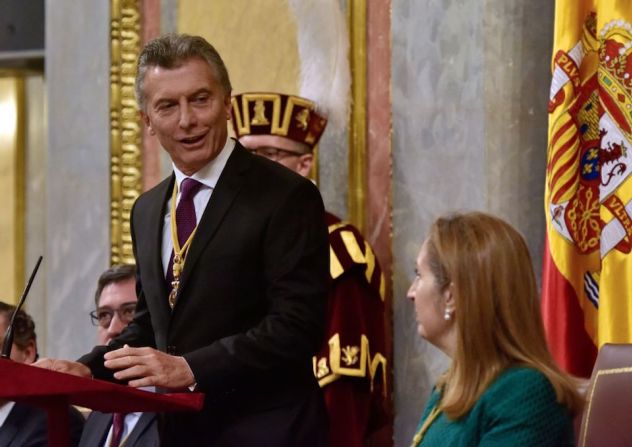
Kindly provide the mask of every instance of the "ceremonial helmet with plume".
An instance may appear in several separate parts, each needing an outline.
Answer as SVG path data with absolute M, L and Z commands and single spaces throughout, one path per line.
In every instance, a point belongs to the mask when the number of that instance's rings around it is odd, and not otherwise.
M 297 23 L 298 50 L 301 63 L 299 96 L 274 92 L 249 92 L 236 95 L 232 98 L 232 125 L 238 139 L 258 140 L 259 144 L 305 153 L 315 147 L 327 125 L 329 137 L 335 138 L 343 134 L 347 125 L 349 109 L 350 75 L 348 58 L 349 38 L 345 18 L 338 0 L 290 0 L 289 3 Z

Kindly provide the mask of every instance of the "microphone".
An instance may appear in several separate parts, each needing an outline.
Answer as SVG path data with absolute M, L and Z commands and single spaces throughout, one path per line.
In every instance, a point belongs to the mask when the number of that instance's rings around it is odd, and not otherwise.
M 18 304 L 15 309 L 12 316 L 11 321 L 6 331 L 1 353 L 0 358 L 10 359 L 10 353 L 11 353 L 14 335 L 13 324 L 17 314 L 21 309 L 25 301 L 25 299 L 30 289 L 32 283 L 40 265 L 42 260 L 42 256 L 39 256 L 38 260 L 31 274 L 27 284 Z

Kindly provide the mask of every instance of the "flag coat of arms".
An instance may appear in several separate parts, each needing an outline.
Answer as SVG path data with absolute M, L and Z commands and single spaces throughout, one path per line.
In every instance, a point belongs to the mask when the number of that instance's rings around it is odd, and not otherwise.
M 548 108 L 549 116 L 545 204 L 547 224 L 547 238 L 543 264 L 542 293 L 543 316 L 551 351 L 560 365 L 573 374 L 590 376 L 597 349 L 605 343 L 632 343 L 632 171 L 632 1 L 600 0 L 556 0 L 555 33 L 552 63 L 552 77 Z

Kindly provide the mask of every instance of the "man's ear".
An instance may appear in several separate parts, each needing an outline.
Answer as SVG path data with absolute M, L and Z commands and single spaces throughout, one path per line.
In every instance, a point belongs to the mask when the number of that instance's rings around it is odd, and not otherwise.
M 300 156 L 298 164 L 297 171 L 301 176 L 306 177 L 309 175 L 314 159 L 313 153 L 308 153 Z
M 224 103 L 227 119 L 228 120 L 232 119 L 231 118 L 231 97 L 230 93 L 225 96 Z
M 140 116 L 142 120 L 146 126 L 148 130 L 151 135 L 155 135 L 155 131 L 154 131 L 149 118 L 147 114 L 144 112 L 139 110 Z
M 37 351 L 36 344 L 34 340 L 30 340 L 28 346 L 23 349 L 19 349 L 15 344 L 13 348 L 18 350 L 18 356 L 17 361 L 20 363 L 30 364 L 35 362 L 37 355 Z

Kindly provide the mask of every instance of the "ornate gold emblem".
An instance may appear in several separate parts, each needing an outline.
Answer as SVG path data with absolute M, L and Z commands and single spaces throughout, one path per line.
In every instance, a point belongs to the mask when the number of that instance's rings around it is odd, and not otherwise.
M 599 214 L 599 202 L 598 191 L 591 187 L 580 184 L 578 192 L 569 203 L 567 210 L 568 228 L 580 253 L 589 253 L 598 249 L 599 240 L 602 224 Z
M 345 365 L 350 366 L 355 364 L 358 360 L 359 346 L 347 346 L 342 349 L 342 360 Z
M 307 129 L 310 112 L 308 109 L 303 109 L 298 113 L 296 114 L 295 119 L 296 122 L 298 127 L 302 130 L 306 130 Z
M 251 121 L 251 125 L 267 125 L 271 124 L 265 115 L 265 104 L 263 100 L 260 99 L 255 101 L 254 110 L 254 116 Z
M 386 368 L 387 362 L 385 357 L 379 352 L 371 355 L 369 348 L 369 341 L 365 334 L 361 334 L 360 346 L 351 346 L 341 347 L 340 342 L 340 334 L 336 333 L 329 340 L 329 351 L 328 356 L 319 359 L 315 356 L 312 357 L 313 372 L 317 379 L 321 388 L 337 380 L 342 376 L 353 377 L 366 377 L 370 378 L 370 387 L 373 391 L 374 380 L 377 375 L 381 369 L 382 389 L 386 393 Z

